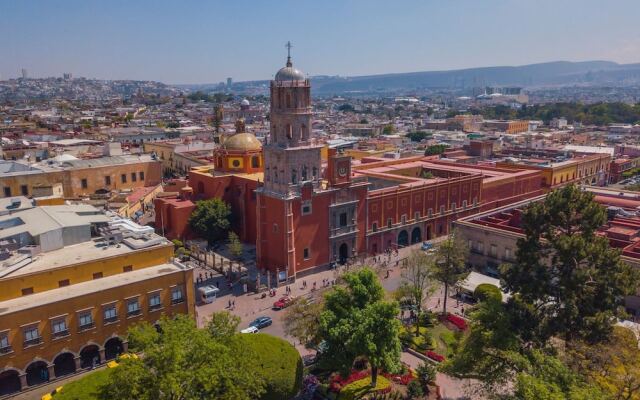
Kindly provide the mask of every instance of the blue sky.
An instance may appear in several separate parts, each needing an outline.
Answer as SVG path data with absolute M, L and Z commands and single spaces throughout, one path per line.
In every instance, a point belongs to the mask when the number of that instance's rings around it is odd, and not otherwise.
M 558 60 L 610 60 L 625 63 L 640 62 L 640 0 L 348 0 L 248 1 L 82 0 L 0 0 L 0 78 L 18 77 L 21 68 L 27 68 L 31 77 L 58 76 L 65 72 L 80 76 L 108 79 L 146 79 L 174 83 L 211 83 L 232 77 L 236 80 L 269 79 L 286 60 L 285 41 L 292 40 L 294 64 L 308 74 L 353 75 L 463 68 L 500 65 L 515 65 Z

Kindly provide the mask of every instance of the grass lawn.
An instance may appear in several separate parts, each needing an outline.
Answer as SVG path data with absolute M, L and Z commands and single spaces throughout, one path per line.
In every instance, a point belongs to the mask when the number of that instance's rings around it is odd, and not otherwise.
M 435 344 L 435 352 L 444 356 L 450 359 L 454 354 L 454 352 L 457 341 L 455 337 L 454 332 L 450 330 L 442 324 L 438 324 L 432 328 L 431 331 Z
M 378 375 L 375 389 L 371 387 L 371 377 L 369 376 L 360 380 L 351 383 L 343 388 L 340 392 L 337 400 L 354 400 L 362 398 L 365 395 L 374 391 L 385 389 L 391 385 L 391 382 L 382 375 Z
M 94 400 L 98 399 L 98 388 L 105 383 L 111 370 L 107 368 L 104 369 L 98 370 L 90 373 L 78 380 L 64 385 L 62 391 L 53 397 L 54 400 Z

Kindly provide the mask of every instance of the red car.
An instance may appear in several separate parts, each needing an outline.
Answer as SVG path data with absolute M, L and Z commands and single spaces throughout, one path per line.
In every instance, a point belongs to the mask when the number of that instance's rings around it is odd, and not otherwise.
M 293 298 L 288 296 L 285 296 L 273 303 L 273 309 L 279 310 L 287 307 L 293 302 Z

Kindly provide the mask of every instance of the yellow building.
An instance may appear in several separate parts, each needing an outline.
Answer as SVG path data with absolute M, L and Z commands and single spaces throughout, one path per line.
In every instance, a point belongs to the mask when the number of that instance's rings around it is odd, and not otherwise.
M 48 382 L 107 361 L 127 350 L 126 332 L 131 325 L 142 321 L 155 322 L 163 315 L 194 314 L 193 269 L 173 260 L 173 245 L 150 230 L 125 219 L 106 216 L 90 205 L 35 207 L 0 216 L 0 252 L 2 256 L 0 265 L 0 396 Z
M 608 178 L 611 156 L 607 154 L 585 154 L 560 162 L 550 162 L 538 160 L 519 163 L 507 162 L 500 162 L 496 164 L 497 167 L 519 169 L 534 169 L 541 170 L 543 179 L 542 183 L 543 187 L 552 189 L 570 183 L 593 185 L 602 185 L 606 184 Z

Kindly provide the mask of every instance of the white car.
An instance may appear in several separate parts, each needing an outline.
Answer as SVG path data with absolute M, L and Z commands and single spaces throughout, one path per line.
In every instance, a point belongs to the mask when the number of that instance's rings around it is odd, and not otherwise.
M 239 332 L 243 333 L 258 333 L 259 331 L 259 329 L 254 326 L 249 326 L 249 327 L 244 329 Z

